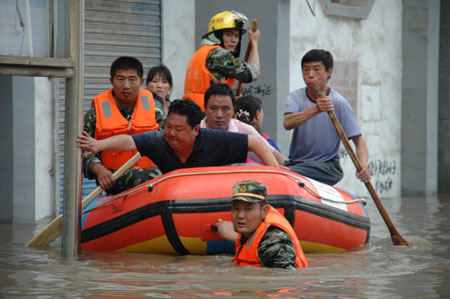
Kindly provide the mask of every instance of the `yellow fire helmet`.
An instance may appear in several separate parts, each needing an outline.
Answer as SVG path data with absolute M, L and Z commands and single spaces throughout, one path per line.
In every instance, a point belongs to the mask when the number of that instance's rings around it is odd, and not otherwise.
M 239 12 L 233 11 L 224 11 L 217 14 L 212 17 L 209 23 L 208 29 L 208 33 L 204 34 L 203 37 L 204 38 L 216 31 L 224 29 L 237 29 L 241 30 L 241 34 L 245 34 L 247 30 L 245 28 L 248 21 L 247 17 Z

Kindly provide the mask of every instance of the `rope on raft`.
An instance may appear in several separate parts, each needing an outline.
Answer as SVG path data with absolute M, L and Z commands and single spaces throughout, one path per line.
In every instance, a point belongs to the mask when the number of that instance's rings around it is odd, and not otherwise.
M 313 195 L 319 198 L 319 199 L 331 202 L 343 204 L 351 204 L 359 202 L 365 203 L 365 199 L 361 198 L 347 201 L 341 201 L 321 196 L 303 182 L 301 179 L 294 175 L 286 172 L 274 170 L 225 170 L 221 171 L 200 172 L 190 173 L 186 173 L 174 174 L 160 178 L 153 182 L 120 194 L 112 197 L 98 205 L 94 207 L 87 209 L 83 210 L 83 213 L 86 213 L 96 209 L 102 207 L 119 198 L 127 196 L 143 189 L 149 188 L 149 190 L 152 190 L 154 186 L 161 183 L 166 180 L 178 177 L 197 175 L 223 174 L 242 173 L 266 173 L 281 174 L 287 176 L 296 181 L 300 186 L 304 188 Z

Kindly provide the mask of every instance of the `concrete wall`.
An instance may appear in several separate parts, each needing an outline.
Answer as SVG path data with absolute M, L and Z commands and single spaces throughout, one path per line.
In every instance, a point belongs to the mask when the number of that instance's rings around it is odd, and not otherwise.
M 2 91 L 0 98 L 1 105 L 0 114 L 3 126 L 0 130 L 1 136 L 1 157 L 0 190 L 2 206 L 0 214 L 0 221 L 33 221 L 52 214 L 54 205 L 52 173 L 53 173 L 51 160 L 53 152 L 52 147 L 53 143 L 54 109 L 50 81 L 46 78 L 20 77 L 1 76 L 0 81 Z M 49 18 L 52 5 L 47 0 L 30 1 L 28 6 L 22 1 L 15 1 L 10 0 L 0 2 L 0 30 L 2 38 L 0 42 L 0 54 L 13 55 L 48 56 L 51 50 Z M 52 27 L 58 34 L 58 41 L 63 41 L 63 28 L 64 20 L 59 13 L 59 26 Z M 60 12 L 64 12 L 64 4 L 60 3 Z M 19 22 L 20 18 L 24 22 L 23 27 Z
M 262 63 L 262 78 L 251 85 L 270 84 L 272 94 L 264 100 L 265 115 L 264 130 L 276 140 L 287 157 L 291 133 L 282 128 L 282 118 L 287 92 L 304 86 L 300 70 L 300 59 L 311 48 L 326 48 L 335 55 L 336 68 L 329 86 L 343 89 L 338 84 L 344 79 L 356 83 L 349 98 L 370 150 L 370 166 L 373 173 L 372 183 L 381 197 L 389 197 L 419 192 L 435 192 L 439 164 L 439 187 L 440 192 L 449 192 L 450 163 L 449 104 L 447 39 L 441 41 L 441 56 L 439 89 L 439 137 L 436 123 L 437 115 L 437 87 L 438 51 L 439 1 L 407 0 L 375 0 L 367 19 L 329 16 L 325 8 L 324 1 L 309 1 L 311 8 L 304 0 L 262 1 L 247 1 L 191 0 L 185 1 L 163 0 L 163 63 L 168 65 L 174 76 L 174 87 L 172 99 L 181 97 L 183 90 L 185 69 L 190 58 L 199 45 L 200 37 L 207 29 L 207 23 L 213 14 L 226 9 L 233 9 L 244 13 L 251 19 L 257 17 L 262 34 L 260 51 Z M 354 178 L 355 167 L 342 148 L 345 177 L 338 185 L 359 195 L 367 195 L 364 185 Z M 442 36 L 448 35 L 449 1 L 442 1 Z M 346 78 L 341 71 L 342 67 L 350 67 L 350 75 Z M 437 140 L 439 140 L 439 163 L 437 159 Z M 243 49 L 247 45 L 244 38 Z M 404 14 L 408 21 L 403 20 Z
M 2 121 L 2 126 L 0 126 L 0 191 L 0 204 L 2 208 L 0 210 L 0 222 L 11 222 L 13 215 L 13 187 L 11 175 L 13 172 L 13 145 L 12 141 L 13 135 L 13 112 L 12 99 L 13 95 L 12 86 L 12 77 L 4 76 L 0 76 L 0 90 L 3 90 L 0 94 L 0 118 Z
M 432 194 L 437 192 L 437 162 L 438 130 L 438 92 L 439 40 L 439 1 L 404 0 L 403 41 L 403 64 L 402 123 L 402 195 L 413 195 Z
M 49 92 L 50 88 L 50 81 L 46 78 L 20 77 L 0 76 L 0 86 L 2 90 L 0 97 L 0 116 L 3 125 L 0 131 L 1 146 L 0 167 L 0 188 L 1 192 L 0 199 L 2 206 L 0 210 L 0 222 L 30 222 L 51 215 L 53 211 L 52 182 L 52 125 L 52 98 Z
M 170 70 L 173 78 L 173 88 L 170 97 L 172 99 L 181 99 L 184 89 L 184 80 L 187 65 L 196 48 L 195 39 L 195 0 L 185 0 L 181 1 L 175 0 L 162 0 L 162 15 L 161 19 L 162 33 L 162 63 L 166 64 Z
M 54 108 L 54 100 L 52 92 L 52 85 L 50 78 L 37 77 L 32 79 L 34 79 L 35 88 L 34 99 L 35 105 L 34 115 L 35 123 L 34 128 L 35 132 L 34 136 L 35 140 L 35 199 L 36 203 L 34 219 L 39 219 L 53 214 L 55 202 L 55 198 L 53 194 L 54 175 L 55 171 L 53 162 L 54 148 L 54 138 L 53 133 L 55 121 Z
M 380 197 L 400 196 L 401 187 L 400 182 L 401 175 L 400 160 L 401 93 L 402 73 L 401 47 L 402 5 L 401 1 L 379 0 L 375 2 L 367 19 L 357 19 L 342 17 L 325 16 L 324 7 L 317 1 L 311 1 L 311 10 L 306 1 L 292 0 L 290 11 L 291 27 L 290 66 L 290 91 L 305 86 L 301 74 L 300 59 L 307 51 L 314 48 L 328 49 L 334 56 L 335 60 L 338 64 L 352 66 L 357 65 L 356 69 L 357 73 L 355 113 L 364 137 L 369 147 L 370 157 L 370 166 L 373 173 L 372 183 L 376 189 Z M 344 178 L 337 186 L 350 191 L 357 195 L 369 196 L 364 185 L 355 178 L 355 168 L 351 160 L 344 152 L 342 162 L 345 174 Z
M 34 110 L 35 106 L 34 99 L 34 79 L 30 77 L 18 77 L 0 76 L 0 84 L 2 91 L 0 98 L 1 107 L 0 112 L 0 118 L 2 119 L 1 140 L 1 150 L 0 163 L 1 167 L 0 178 L 0 187 L 1 193 L 0 197 L 2 206 L 0 210 L 0 221 L 5 222 L 10 222 L 15 221 L 20 222 L 35 221 L 35 209 L 36 205 L 35 200 L 35 139 Z
M 34 114 L 35 108 L 34 95 L 35 89 L 34 78 L 30 77 L 13 77 L 12 83 L 13 93 L 13 97 L 9 100 L 13 101 L 13 134 L 12 138 L 13 150 L 13 172 L 10 178 L 12 178 L 14 206 L 13 210 L 14 222 L 26 222 L 35 220 L 35 210 L 37 203 L 35 200 L 35 142 L 35 131 Z
M 439 193 L 450 193 L 450 109 L 450 76 L 448 75 L 450 72 L 450 43 L 448 38 L 440 38 L 439 61 L 439 107 L 438 136 L 439 143 L 438 150 L 438 189 Z M 440 30 L 440 37 L 446 37 L 450 36 L 450 1 L 441 1 Z
M 48 23 L 49 16 L 48 7 L 50 1 L 44 0 L 24 1 L 4 0 L 0 2 L 0 31 L 3 40 L 9 42 L 0 43 L 0 54 L 4 55 L 31 56 L 36 56 L 47 57 L 50 51 L 50 27 Z M 22 26 L 20 20 L 24 21 Z

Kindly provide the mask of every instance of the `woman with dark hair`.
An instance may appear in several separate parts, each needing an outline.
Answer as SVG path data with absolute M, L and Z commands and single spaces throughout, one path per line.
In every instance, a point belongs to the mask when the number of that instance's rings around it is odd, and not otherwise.
M 262 131 L 262 125 L 264 117 L 264 113 L 262 107 L 262 100 L 253 96 L 243 96 L 236 100 L 235 109 L 235 117 L 239 120 L 253 126 L 274 148 L 281 152 L 275 141 Z
M 164 128 L 169 106 L 170 105 L 169 94 L 173 86 L 171 72 L 165 65 L 161 64 L 161 65 L 150 68 L 147 77 L 146 84 L 146 88 L 153 94 L 156 106 L 156 119 L 159 125 L 160 130 Z

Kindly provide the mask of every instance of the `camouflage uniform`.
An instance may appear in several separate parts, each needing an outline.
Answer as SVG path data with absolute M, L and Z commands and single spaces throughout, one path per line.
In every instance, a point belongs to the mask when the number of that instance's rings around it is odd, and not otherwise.
M 265 234 L 262 238 L 258 246 L 258 255 L 261 263 L 264 267 L 275 268 L 290 268 L 295 269 L 295 262 L 296 254 L 294 245 L 288 234 L 281 229 L 274 226 L 268 228 Z M 232 200 L 240 200 L 257 203 L 262 201 L 267 205 L 267 187 L 263 184 L 253 181 L 243 181 L 236 183 L 233 187 L 233 195 Z M 247 239 L 241 236 L 241 244 L 245 243 Z M 248 194 L 252 194 L 249 198 Z M 256 195 L 258 198 L 252 197 Z
M 230 51 L 223 48 L 217 48 L 210 52 L 206 61 L 206 67 L 221 83 L 229 78 L 235 78 L 240 81 L 247 83 L 254 81 L 258 78 L 259 74 L 259 69 L 255 64 L 251 63 L 247 63 L 236 59 Z M 211 84 L 216 82 L 212 77 L 211 79 Z
M 129 189 L 158 176 L 163 175 L 156 165 L 153 167 L 148 169 L 134 168 L 128 170 L 119 178 L 115 182 L 114 186 L 106 190 L 105 191 L 109 194 L 116 194 Z M 97 119 L 95 105 L 85 114 L 84 121 L 84 130 L 95 139 L 95 132 Z M 92 166 L 97 163 L 101 163 L 100 154 L 98 152 L 95 156 L 89 157 L 83 157 L 83 173 L 86 178 L 91 179 L 96 179 L 95 174 L 91 170 Z M 130 121 L 134 108 L 130 110 L 127 108 L 119 108 L 119 110 L 124 117 Z
M 159 130 L 161 130 L 165 128 L 166 120 L 167 117 L 164 111 L 163 99 L 153 92 L 152 91 L 153 98 L 154 96 L 155 108 L 155 117 L 157 124 L 158 122 Z
M 262 238 L 258 248 L 258 254 L 261 262 L 265 267 L 274 268 L 290 268 L 295 269 L 295 260 L 296 254 L 294 246 L 291 239 L 287 233 L 280 229 L 276 227 L 270 227 Z

